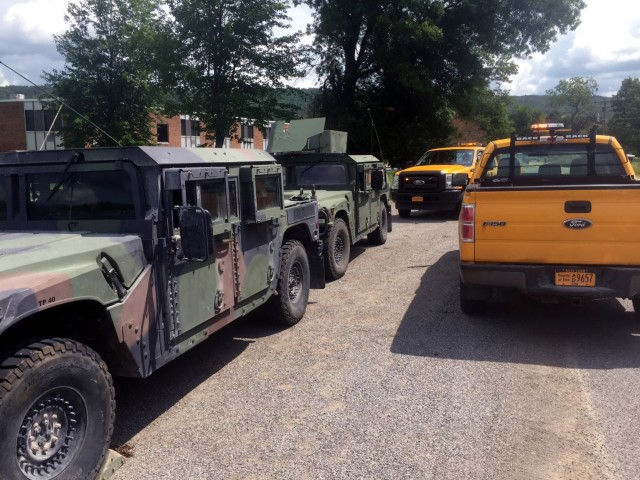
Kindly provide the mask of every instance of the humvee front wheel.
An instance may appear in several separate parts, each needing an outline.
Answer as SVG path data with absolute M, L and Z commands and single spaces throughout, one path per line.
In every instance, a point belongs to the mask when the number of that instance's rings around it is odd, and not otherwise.
M 382 245 L 387 242 L 388 234 L 388 224 L 387 211 L 384 203 L 381 202 L 378 220 L 378 227 L 371 233 L 367 237 L 369 242 L 374 245 Z
M 350 238 L 348 229 L 346 223 L 341 218 L 336 218 L 333 224 L 330 228 L 327 236 L 325 257 L 326 259 L 327 275 L 330 280 L 336 280 L 342 277 L 346 272 L 350 258 Z
M 399 209 L 398 211 L 399 217 L 404 218 L 409 218 L 411 214 L 411 210 L 403 209 Z
M 0 471 L 5 480 L 76 479 L 94 479 L 103 463 L 113 430 L 115 411 L 115 398 L 111 377 L 104 363 L 94 351 L 80 343 L 66 339 L 54 338 L 30 344 L 2 362 L 0 367 Z
M 276 295 L 269 300 L 274 315 L 273 322 L 281 324 L 291 326 L 299 322 L 302 318 L 305 312 L 308 300 L 310 285 L 310 269 L 307 254 L 303 245 L 298 240 L 289 240 L 282 247 L 282 255 Z

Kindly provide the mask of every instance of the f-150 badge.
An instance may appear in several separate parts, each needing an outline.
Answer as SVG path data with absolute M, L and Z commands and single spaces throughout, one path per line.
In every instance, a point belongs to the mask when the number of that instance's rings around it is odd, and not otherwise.
M 592 222 L 590 220 L 582 219 L 568 219 L 563 222 L 563 224 L 566 228 L 575 229 L 583 229 L 588 228 L 592 226 Z

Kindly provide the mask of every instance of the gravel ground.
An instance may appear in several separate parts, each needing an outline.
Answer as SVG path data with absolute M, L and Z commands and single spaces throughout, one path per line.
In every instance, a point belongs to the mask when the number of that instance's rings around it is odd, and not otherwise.
M 609 299 L 580 308 L 538 304 L 516 296 L 500 296 L 481 319 L 466 317 L 458 309 L 457 238 L 455 219 L 451 216 L 415 212 L 409 220 L 393 216 L 394 228 L 385 246 L 356 245 L 346 277 L 312 292 L 305 319 L 286 331 L 264 324 L 258 314 L 231 325 L 146 380 L 117 380 L 117 417 L 113 445 L 130 449 L 134 453 L 114 475 L 113 480 L 206 479 L 575 479 L 640 478 L 639 432 L 640 390 L 640 325 L 629 303 Z

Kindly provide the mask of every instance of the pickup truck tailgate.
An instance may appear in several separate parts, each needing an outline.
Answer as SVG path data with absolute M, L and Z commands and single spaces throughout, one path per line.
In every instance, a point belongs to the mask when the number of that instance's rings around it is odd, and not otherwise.
M 518 263 L 529 264 L 604 265 L 640 265 L 640 185 L 601 185 L 596 187 L 572 188 L 514 189 L 508 192 L 504 190 L 475 191 L 475 262 Z

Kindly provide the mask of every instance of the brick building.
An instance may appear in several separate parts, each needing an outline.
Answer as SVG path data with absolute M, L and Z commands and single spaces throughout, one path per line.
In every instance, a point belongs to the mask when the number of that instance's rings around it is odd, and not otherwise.
M 14 95 L 8 100 L 0 100 L 0 151 L 19 150 L 50 150 L 62 148 L 62 138 L 55 133 L 61 126 L 62 119 L 58 112 L 44 111 L 40 101 L 33 99 L 25 99 L 23 95 Z
M 55 112 L 44 110 L 41 101 L 32 99 L 25 99 L 23 95 L 14 95 L 8 100 L 0 100 L 0 151 L 23 150 L 50 150 L 63 148 L 62 139 L 57 133 L 62 124 L 62 116 Z M 160 146 L 178 146 L 189 147 L 210 146 L 210 142 L 206 140 L 206 132 L 201 130 L 199 121 L 187 115 L 178 115 L 171 117 L 153 117 L 152 135 Z M 247 121 L 241 123 L 225 139 L 224 148 L 266 149 L 267 142 L 258 128 Z

